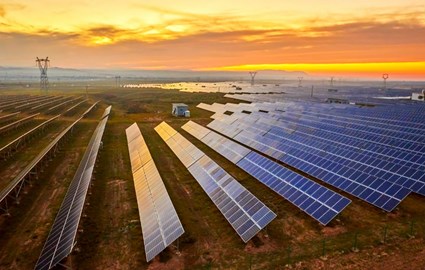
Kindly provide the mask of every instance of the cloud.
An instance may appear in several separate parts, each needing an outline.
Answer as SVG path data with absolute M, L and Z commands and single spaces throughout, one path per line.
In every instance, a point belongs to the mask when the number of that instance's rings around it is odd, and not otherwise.
M 179 33 L 173 36 L 173 31 L 160 28 L 144 28 L 136 30 L 121 29 L 106 25 L 91 27 L 75 33 L 63 33 L 45 30 L 36 34 L 0 33 L 3 54 L 2 61 L 3 65 L 25 65 L 38 55 L 48 55 L 52 60 L 52 65 L 66 67 L 99 67 L 136 68 L 197 69 L 248 64 L 299 63 L 336 63 L 425 61 L 425 26 L 419 23 L 393 22 L 360 21 L 327 26 L 317 26 L 296 30 L 288 28 L 274 29 L 255 29 L 215 31 L 203 31 L 192 33 Z M 169 35 L 170 39 L 149 39 L 145 31 L 158 29 L 160 35 Z M 97 46 L 87 46 L 86 41 L 91 38 L 99 38 Z

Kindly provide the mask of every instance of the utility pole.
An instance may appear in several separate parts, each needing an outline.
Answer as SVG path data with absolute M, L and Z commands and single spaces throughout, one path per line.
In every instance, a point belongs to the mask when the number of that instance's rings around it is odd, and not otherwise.
M 47 95 L 48 88 L 48 84 L 49 84 L 47 75 L 47 71 L 50 64 L 50 61 L 47 56 L 45 59 L 39 59 L 37 56 L 36 58 L 36 64 L 39 68 L 40 72 L 40 90 L 44 91 Z

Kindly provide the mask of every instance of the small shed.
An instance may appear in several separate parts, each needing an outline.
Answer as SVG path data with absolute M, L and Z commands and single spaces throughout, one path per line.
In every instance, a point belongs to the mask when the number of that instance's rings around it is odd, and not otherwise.
M 188 111 L 188 105 L 187 105 L 183 103 L 173 103 L 172 106 L 172 114 L 175 116 L 185 116 L 185 112 Z

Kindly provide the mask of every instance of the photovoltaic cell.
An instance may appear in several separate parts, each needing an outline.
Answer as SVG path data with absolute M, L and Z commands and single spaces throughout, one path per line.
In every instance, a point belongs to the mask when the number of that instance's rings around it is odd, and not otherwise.
M 163 122 L 154 128 L 161 137 L 182 162 L 225 217 L 244 242 L 247 242 L 276 217 L 274 213 L 258 199 L 216 163 L 197 148 L 185 138 L 166 123 Z
M 179 237 L 184 233 L 184 230 L 154 162 L 138 126 L 134 122 L 126 131 L 129 152 L 137 200 L 145 247 L 146 258 L 148 262 L 151 260 Z

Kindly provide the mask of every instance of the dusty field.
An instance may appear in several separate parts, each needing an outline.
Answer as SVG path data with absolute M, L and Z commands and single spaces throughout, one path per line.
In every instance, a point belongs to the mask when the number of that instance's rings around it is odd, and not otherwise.
M 83 123 L 55 159 L 48 166 L 40 178 L 27 192 L 33 196 L 24 196 L 20 205 L 13 208 L 11 217 L 0 216 L 0 269 L 32 269 L 36 261 L 62 199 L 103 108 L 112 103 L 113 108 L 103 139 L 103 147 L 99 154 L 92 184 L 85 207 L 75 250 L 65 263 L 75 269 L 290 269 L 425 269 L 425 197 L 411 195 L 390 215 L 346 194 L 353 202 L 344 212 L 327 227 L 322 226 L 240 169 L 179 128 L 188 120 L 170 116 L 171 102 L 183 102 L 189 104 L 193 120 L 202 124 L 208 124 L 210 113 L 194 107 L 201 102 L 233 102 L 217 94 L 190 94 L 167 90 L 127 90 L 99 89 L 93 91 L 91 98 L 102 100 L 102 106 Z M 278 216 L 267 228 L 245 245 L 194 179 L 152 128 L 164 120 L 169 123 L 224 168 L 274 211 Z M 172 200 L 185 230 L 185 234 L 151 263 L 146 263 L 142 236 L 124 129 L 136 121 L 143 134 Z M 19 169 L 1 165 L 0 170 L 10 175 Z M 24 162 L 17 152 L 13 162 Z M 24 151 L 31 151 L 32 147 L 27 146 Z

